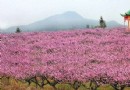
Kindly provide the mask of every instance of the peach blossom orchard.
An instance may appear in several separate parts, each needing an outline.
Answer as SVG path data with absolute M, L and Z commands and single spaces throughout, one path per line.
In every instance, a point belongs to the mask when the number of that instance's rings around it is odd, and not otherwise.
M 97 90 L 98 87 L 107 84 L 111 85 L 115 90 L 124 90 L 124 88 L 130 86 L 130 34 L 125 32 L 125 28 L 115 28 L 111 29 L 92 29 L 69 31 L 46 32 L 28 32 L 24 33 L 4 34 L 0 34 L 0 76 L 1 78 L 5 77 L 12 78 L 19 80 L 25 80 L 29 84 L 33 82 L 38 86 L 43 87 L 48 83 L 56 89 L 56 85 L 59 83 L 65 83 L 69 84 L 76 90 L 82 85 L 83 87 L 85 82 L 90 82 L 90 90 Z M 41 82 L 38 81 L 37 77 L 41 78 Z M 53 82 L 50 82 L 49 79 L 53 79 Z M 43 81 L 47 81 L 46 83 Z M 94 86 L 91 85 L 94 84 Z

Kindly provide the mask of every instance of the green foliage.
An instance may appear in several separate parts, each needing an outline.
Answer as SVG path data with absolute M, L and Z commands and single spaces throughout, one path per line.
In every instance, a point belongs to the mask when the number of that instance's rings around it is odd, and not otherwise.
M 20 33 L 21 32 L 20 28 L 17 28 L 16 31 L 16 33 Z
M 100 27 L 102 28 L 106 28 L 106 24 L 101 15 L 100 19 L 99 24 L 100 22 Z
M 86 28 L 90 28 L 90 25 L 86 25 Z

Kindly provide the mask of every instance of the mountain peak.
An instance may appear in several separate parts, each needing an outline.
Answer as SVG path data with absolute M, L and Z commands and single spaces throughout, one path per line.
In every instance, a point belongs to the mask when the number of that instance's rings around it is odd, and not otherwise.
M 62 22 L 63 21 L 67 23 L 68 22 L 72 22 L 84 20 L 84 18 L 80 15 L 77 13 L 73 11 L 68 11 L 66 12 L 61 14 L 57 14 L 53 16 L 51 16 L 46 19 L 45 18 L 46 23 L 50 22 L 49 23 L 55 22 L 59 23 L 57 22 Z
M 68 11 L 62 14 L 59 14 L 58 17 L 59 18 L 67 19 L 72 20 L 80 20 L 85 19 L 83 17 L 76 12 L 72 11 Z
M 76 12 L 72 11 L 68 11 L 62 14 L 66 15 L 80 15 Z
M 73 18 L 77 17 L 80 18 L 78 17 L 82 18 L 83 17 L 76 12 L 72 11 L 68 11 L 62 14 L 64 16 L 74 17 Z

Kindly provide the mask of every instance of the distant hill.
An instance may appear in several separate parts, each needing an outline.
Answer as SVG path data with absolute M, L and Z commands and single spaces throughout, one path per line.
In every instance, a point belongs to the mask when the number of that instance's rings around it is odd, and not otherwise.
M 124 26 L 120 24 L 115 21 L 110 21 L 108 22 L 107 23 L 107 27 L 110 28 L 115 27 Z
M 65 13 L 52 16 L 40 21 L 35 22 L 28 25 L 22 25 L 18 27 L 21 29 L 21 30 L 26 32 L 27 31 L 54 31 L 61 30 L 76 29 L 82 29 L 86 28 L 86 25 L 95 26 L 99 25 L 99 22 L 97 20 L 87 19 L 83 18 L 82 16 L 75 12 L 69 11 L 67 12 L 65 12 Z M 106 22 L 108 27 L 110 28 L 111 27 L 117 27 L 122 25 L 120 24 L 115 21 L 109 21 L 111 22 Z M 3 32 L 15 32 L 15 31 L 17 27 L 18 26 L 15 26 L 11 27 L 2 31 Z

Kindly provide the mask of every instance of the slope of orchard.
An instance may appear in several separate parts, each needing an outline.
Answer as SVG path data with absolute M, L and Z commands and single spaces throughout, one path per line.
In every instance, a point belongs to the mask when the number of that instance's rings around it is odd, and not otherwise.
M 115 28 L 111 29 L 93 29 L 81 30 L 69 31 L 47 32 L 35 32 L 8 34 L 0 34 L 0 77 L 9 77 L 14 78 L 20 80 L 26 80 L 29 84 L 31 81 L 36 82 L 40 87 L 45 85 L 44 81 L 41 83 L 37 83 L 37 77 L 39 77 L 43 80 L 47 80 L 48 83 L 52 84 L 52 82 L 49 82 L 48 78 L 54 79 L 53 87 L 58 83 L 67 83 L 72 84 L 75 90 L 76 90 L 85 82 L 93 82 L 96 86 L 95 88 L 103 84 L 109 84 L 117 90 L 123 90 L 126 86 L 130 87 L 130 34 L 125 32 L 125 28 Z M 97 90 L 95 89 L 91 88 L 93 90 Z

